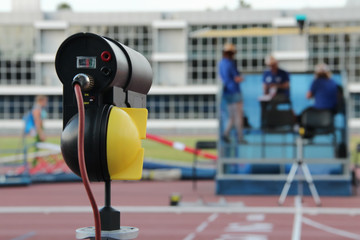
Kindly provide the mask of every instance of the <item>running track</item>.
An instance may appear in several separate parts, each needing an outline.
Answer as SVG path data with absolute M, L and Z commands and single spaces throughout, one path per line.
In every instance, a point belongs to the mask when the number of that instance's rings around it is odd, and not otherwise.
M 255 240 L 324 239 L 329 240 L 360 239 L 360 198 L 356 196 L 352 197 L 321 197 L 323 207 L 316 207 L 311 197 L 304 197 L 302 204 L 297 197 L 288 196 L 283 207 L 277 205 L 278 196 L 229 196 L 223 197 L 214 195 L 214 183 L 210 181 L 202 181 L 198 183 L 198 190 L 193 192 L 191 182 L 187 181 L 169 182 L 152 182 L 116 182 L 112 184 L 112 204 L 121 211 L 121 226 L 133 226 L 140 229 L 139 240 Z M 0 188 L 0 240 L 66 240 L 75 239 L 75 229 L 87 226 L 93 226 L 93 218 L 85 192 L 81 183 L 63 183 L 61 184 L 40 184 L 24 187 Z M 99 206 L 103 205 L 103 183 L 93 183 L 92 187 Z M 174 192 L 181 193 L 183 206 L 175 207 L 169 207 L 169 195 Z

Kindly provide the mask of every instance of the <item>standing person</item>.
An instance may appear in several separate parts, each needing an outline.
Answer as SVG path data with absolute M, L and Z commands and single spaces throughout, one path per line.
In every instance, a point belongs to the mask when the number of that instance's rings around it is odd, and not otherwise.
M 272 56 L 268 56 L 265 60 L 265 62 L 268 67 L 268 69 L 264 71 L 263 76 L 263 87 L 264 95 L 269 95 L 273 98 L 271 99 L 287 100 L 289 99 L 290 91 L 289 92 L 290 84 L 290 80 L 289 73 L 286 71 L 278 67 L 278 61 Z
M 27 135 L 34 136 L 37 143 L 38 142 L 42 142 L 46 140 L 46 137 L 44 131 L 43 125 L 43 121 L 46 117 L 47 113 L 45 109 L 47 105 L 48 101 L 47 97 L 43 95 L 38 95 L 40 96 L 36 96 L 34 105 L 32 109 L 24 116 L 25 124 L 25 129 L 24 133 Z
M 315 78 L 311 85 L 310 89 L 307 93 L 306 97 L 309 99 L 313 97 L 315 101 L 313 107 L 313 108 L 330 110 L 334 112 L 336 111 L 337 104 L 337 100 L 338 88 L 336 83 L 332 80 L 331 76 L 331 72 L 328 65 L 321 63 L 315 66 Z
M 230 43 L 226 43 L 223 48 L 223 56 L 218 66 L 218 72 L 223 84 L 223 96 L 226 102 L 229 114 L 229 119 L 222 137 L 223 137 L 224 141 L 230 143 L 230 131 L 234 126 L 237 132 L 237 137 L 238 143 L 246 143 L 243 137 L 243 103 L 240 85 L 240 83 L 244 80 L 237 68 L 234 58 L 236 51 L 236 46 Z

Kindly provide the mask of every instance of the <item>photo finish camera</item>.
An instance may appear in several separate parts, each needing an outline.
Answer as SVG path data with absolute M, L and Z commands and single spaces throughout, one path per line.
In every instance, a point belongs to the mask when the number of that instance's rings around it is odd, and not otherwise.
M 77 33 L 66 39 L 59 48 L 56 55 L 55 65 L 57 74 L 63 85 L 63 130 L 61 140 L 61 147 L 64 158 L 67 164 L 73 172 L 80 176 L 77 152 L 77 145 L 78 113 L 76 99 L 73 84 L 78 82 L 82 88 L 85 111 L 85 157 L 88 176 L 91 181 L 130 180 L 136 180 L 141 178 L 143 161 L 143 150 L 141 146 L 141 139 L 145 139 L 147 114 L 146 105 L 146 96 L 152 84 L 152 69 L 146 58 L 134 50 L 114 40 L 91 33 Z

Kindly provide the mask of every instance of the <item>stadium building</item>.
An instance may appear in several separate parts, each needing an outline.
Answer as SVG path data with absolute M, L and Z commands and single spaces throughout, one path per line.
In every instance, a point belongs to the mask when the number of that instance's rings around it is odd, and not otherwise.
M 32 106 L 34 97 L 39 94 L 49 95 L 49 99 L 47 129 L 58 131 L 62 126 L 62 86 L 56 74 L 54 64 L 56 51 L 65 38 L 77 32 L 92 32 L 115 39 L 145 55 L 152 65 L 154 74 L 153 85 L 147 100 L 147 106 L 149 110 L 149 131 L 182 131 L 186 129 L 209 132 L 216 132 L 217 124 L 217 105 L 216 96 L 219 91 L 216 65 L 222 54 L 222 47 L 225 42 L 232 42 L 236 45 L 238 54 L 236 55 L 238 67 L 244 74 L 260 74 L 264 69 L 264 57 L 271 53 L 280 61 L 280 65 L 292 73 L 311 73 L 318 62 L 327 62 L 332 70 L 346 76 L 349 93 L 349 126 L 353 129 L 360 127 L 360 7 L 350 1 L 342 8 L 305 9 L 297 10 L 259 10 L 247 9 L 187 12 L 97 12 L 81 13 L 68 10 L 62 10 L 54 12 L 41 12 L 40 0 L 12 0 L 12 11 L 0 13 L 0 125 L 3 132 L 18 132 L 22 125 L 22 117 Z M 299 16 L 305 19 L 303 31 L 298 25 Z

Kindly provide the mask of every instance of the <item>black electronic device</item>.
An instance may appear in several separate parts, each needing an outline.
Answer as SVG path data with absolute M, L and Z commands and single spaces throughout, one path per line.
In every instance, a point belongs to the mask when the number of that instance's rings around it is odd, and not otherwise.
M 85 132 L 85 156 L 87 163 L 88 176 L 91 181 L 105 181 L 110 180 L 107 163 L 107 150 L 106 146 L 109 116 L 113 106 L 127 108 L 146 108 L 146 96 L 152 84 L 152 70 L 150 64 L 144 56 L 132 49 L 114 40 L 90 33 L 78 33 L 71 36 L 64 41 L 59 48 L 56 55 L 55 65 L 57 74 L 60 80 L 63 84 L 63 129 L 61 145 L 62 151 L 66 162 L 73 172 L 79 175 L 79 169 L 77 159 L 77 151 L 76 144 L 77 134 L 76 130 L 78 125 L 76 120 L 78 111 L 73 86 L 76 81 L 82 84 L 84 103 L 86 113 Z
M 114 40 L 91 33 L 78 33 L 69 37 L 62 43 L 57 52 L 55 62 L 56 72 L 63 85 L 63 130 L 61 138 L 61 149 L 65 161 L 72 171 L 83 178 L 83 181 L 105 181 L 105 205 L 100 211 L 101 227 L 102 234 L 98 232 L 100 228 L 81 228 L 76 231 L 77 239 L 93 238 L 96 234 L 102 235 L 107 239 L 135 239 L 138 233 L 138 229 L 133 227 L 120 227 L 120 212 L 111 207 L 111 196 L 110 184 L 111 180 L 141 180 L 144 150 L 141 146 L 141 139 L 145 139 L 147 114 L 146 105 L 146 96 L 152 84 L 152 70 L 150 64 L 144 56 L 132 49 Z M 88 193 L 90 201 L 93 207 L 92 195 Z M 100 220 L 96 216 L 95 226 Z M 78 139 L 85 139 L 82 143 Z M 98 213 L 97 209 L 94 214 Z

